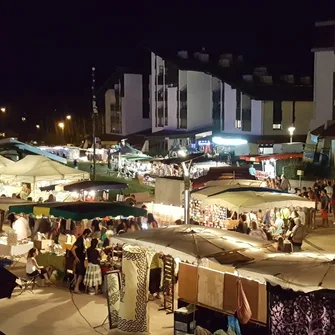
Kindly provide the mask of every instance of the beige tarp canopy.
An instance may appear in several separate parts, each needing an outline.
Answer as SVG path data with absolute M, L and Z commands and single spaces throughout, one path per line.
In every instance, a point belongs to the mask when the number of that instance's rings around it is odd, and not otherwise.
M 242 192 L 228 192 L 219 194 L 206 199 L 206 202 L 222 206 L 238 212 L 247 212 L 251 210 L 257 210 L 261 209 L 264 210 L 273 208 L 278 207 L 276 208 L 291 207 L 300 207 L 315 208 L 315 202 L 300 197 L 296 195 L 283 193 L 260 192 L 248 191 L 244 191 Z
M 1 180 L 9 181 L 13 180 L 22 182 L 33 183 L 41 181 L 60 180 L 68 179 L 69 180 L 73 180 L 88 179 L 89 175 L 87 172 L 78 170 L 64 165 L 60 163 L 54 161 L 43 156 L 33 155 L 28 155 L 23 159 L 0 170 Z

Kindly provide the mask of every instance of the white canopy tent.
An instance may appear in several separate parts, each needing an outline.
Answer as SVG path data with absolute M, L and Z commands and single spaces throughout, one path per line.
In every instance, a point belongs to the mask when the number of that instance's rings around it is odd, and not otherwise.
M 240 264 L 237 271 L 241 276 L 246 277 L 263 282 L 266 280 L 285 289 L 292 289 L 296 291 L 309 292 L 322 289 L 326 289 L 335 290 L 335 269 L 334 254 L 326 254 L 322 255 L 314 252 L 301 252 L 289 254 L 276 253 L 264 255 L 264 259 L 251 262 L 247 264 Z
M 5 157 L 0 155 L 0 169 L 4 168 L 13 164 L 15 163 L 11 160 Z
M 229 192 L 223 193 L 206 198 L 205 202 L 222 206 L 238 212 L 247 212 L 251 210 L 256 210 L 260 209 L 264 210 L 277 207 L 277 208 L 290 207 L 300 207 L 315 208 L 315 202 L 307 199 L 302 198 L 296 195 L 281 193 L 262 192 L 246 191 L 240 192 Z
M 0 170 L 1 180 L 8 181 L 14 181 L 31 183 L 35 183 L 41 181 L 64 180 L 74 180 L 89 179 L 89 175 L 87 172 L 78 170 L 61 164 L 43 156 L 33 155 L 28 155 L 23 159 Z
M 234 179 L 232 180 L 212 180 L 205 183 L 206 187 L 215 187 L 224 186 L 222 187 L 234 186 L 238 185 L 243 186 L 249 186 L 258 187 L 256 186 L 262 187 L 262 186 L 266 187 L 266 182 L 259 180 L 239 179 Z

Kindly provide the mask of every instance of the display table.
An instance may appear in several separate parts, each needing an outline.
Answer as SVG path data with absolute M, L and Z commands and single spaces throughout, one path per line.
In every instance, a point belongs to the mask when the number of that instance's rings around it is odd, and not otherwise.
M 28 243 L 13 245 L 13 246 L 2 244 L 0 244 L 0 256 L 8 256 L 14 261 L 12 266 L 16 265 L 21 259 L 21 258 L 25 257 L 29 250 L 34 247 L 34 243 L 32 242 L 26 242 Z
M 47 252 L 45 253 L 39 253 L 36 258 L 37 262 L 39 266 L 43 266 L 44 268 L 48 268 L 48 267 L 52 268 L 52 272 L 54 270 L 62 271 L 60 272 L 65 272 L 65 256 Z

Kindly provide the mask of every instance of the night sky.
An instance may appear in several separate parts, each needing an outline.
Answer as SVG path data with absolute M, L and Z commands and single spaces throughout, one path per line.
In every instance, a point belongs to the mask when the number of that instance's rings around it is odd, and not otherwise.
M 55 109 L 83 115 L 90 114 L 91 66 L 96 66 L 97 88 L 109 78 L 117 66 L 144 67 L 146 58 L 144 47 L 157 47 L 168 53 L 175 53 L 178 49 L 197 48 L 205 47 L 208 51 L 223 52 L 238 52 L 255 65 L 265 65 L 274 69 L 298 69 L 307 75 L 313 75 L 313 57 L 310 50 L 313 45 L 313 24 L 315 20 L 331 19 L 335 6 L 319 8 L 306 4 L 302 7 L 293 6 L 285 7 L 282 1 L 279 6 L 263 5 L 248 1 L 236 2 L 232 5 L 225 1 L 213 1 L 201 2 L 207 6 L 195 6 L 195 2 L 181 1 L 182 5 L 175 2 L 160 2 L 142 1 L 136 6 L 131 2 L 124 1 L 120 4 L 110 1 L 89 6 L 80 1 L 79 6 L 53 6 L 49 4 L 44 7 L 33 8 L 33 4 L 10 8 L 1 8 L 0 44 L 1 48 L 0 77 L 0 101 L 4 104 L 13 104 L 13 113 L 24 113 L 31 119 L 37 119 Z

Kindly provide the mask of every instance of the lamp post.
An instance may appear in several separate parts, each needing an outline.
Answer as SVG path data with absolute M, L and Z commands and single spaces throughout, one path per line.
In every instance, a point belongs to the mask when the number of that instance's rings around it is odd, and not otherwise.
M 58 125 L 59 129 L 60 128 L 62 132 L 63 141 L 64 139 L 64 130 L 65 126 L 64 122 L 59 122 Z
M 290 143 L 294 142 L 293 141 L 293 136 L 295 129 L 295 128 L 296 127 L 292 126 L 288 128 L 288 130 L 290 137 Z
M 95 181 L 96 175 L 96 117 L 98 114 L 97 104 L 96 102 L 95 83 L 95 67 L 92 67 L 92 112 L 93 110 L 92 117 L 92 125 L 93 145 L 93 165 L 92 176 L 92 180 Z

